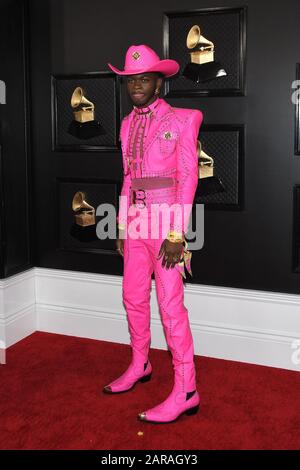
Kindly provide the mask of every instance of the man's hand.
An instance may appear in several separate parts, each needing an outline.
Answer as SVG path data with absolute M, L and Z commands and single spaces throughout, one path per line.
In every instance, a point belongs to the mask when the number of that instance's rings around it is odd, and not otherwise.
M 163 257 L 162 262 L 162 266 L 168 268 L 166 269 L 173 268 L 174 268 L 176 264 L 180 261 L 182 250 L 183 252 L 183 247 L 182 242 L 170 242 L 169 240 L 165 239 L 161 245 L 158 257 L 157 259 L 159 259 L 162 255 Z
M 118 252 L 121 256 L 124 256 L 124 236 L 122 234 L 123 233 L 120 229 L 119 231 L 120 235 L 118 237 L 116 241 L 116 248 Z M 120 237 L 121 234 L 121 238 Z

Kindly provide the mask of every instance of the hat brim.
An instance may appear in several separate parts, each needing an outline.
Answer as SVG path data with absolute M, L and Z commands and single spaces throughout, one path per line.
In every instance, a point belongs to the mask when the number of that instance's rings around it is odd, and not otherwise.
M 161 72 L 165 77 L 169 77 L 175 75 L 179 70 L 180 66 L 178 62 L 172 59 L 165 59 L 160 61 L 156 64 L 142 69 L 121 70 L 115 67 L 109 63 L 108 64 L 112 71 L 119 75 L 128 75 L 139 74 L 149 72 Z

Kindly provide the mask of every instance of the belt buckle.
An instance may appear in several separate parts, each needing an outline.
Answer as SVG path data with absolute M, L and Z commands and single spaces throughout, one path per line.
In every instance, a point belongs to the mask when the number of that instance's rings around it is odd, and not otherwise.
M 145 196 L 146 198 L 145 192 L 143 189 L 139 189 L 137 190 L 133 190 L 134 196 L 133 204 L 135 204 L 137 208 L 143 208 L 146 206 L 145 201 Z M 138 201 L 140 202 L 137 202 Z

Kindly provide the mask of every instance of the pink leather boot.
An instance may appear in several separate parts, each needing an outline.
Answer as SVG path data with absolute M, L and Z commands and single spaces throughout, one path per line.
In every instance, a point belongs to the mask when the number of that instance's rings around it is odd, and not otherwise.
M 145 383 L 151 379 L 152 370 L 152 366 L 148 358 L 151 339 L 150 322 L 150 300 L 151 276 L 153 268 L 151 255 L 146 248 L 144 239 L 133 239 L 129 237 L 124 240 L 124 254 L 123 291 L 123 301 L 126 311 L 132 351 L 132 360 L 127 370 L 118 378 L 103 388 L 103 393 L 119 393 L 131 390 L 137 382 Z
M 137 382 L 143 383 L 148 382 L 151 378 L 152 370 L 152 366 L 149 360 L 143 365 L 143 370 L 132 362 L 126 371 L 118 378 L 112 382 L 108 385 L 104 387 L 103 392 L 111 394 L 127 392 L 133 388 Z
M 175 421 L 183 414 L 190 415 L 196 414 L 199 408 L 200 400 L 199 394 L 196 390 L 193 392 L 188 392 L 188 393 L 180 391 L 174 387 L 171 393 L 163 402 L 156 406 L 138 415 L 139 420 L 154 423 L 167 423 Z

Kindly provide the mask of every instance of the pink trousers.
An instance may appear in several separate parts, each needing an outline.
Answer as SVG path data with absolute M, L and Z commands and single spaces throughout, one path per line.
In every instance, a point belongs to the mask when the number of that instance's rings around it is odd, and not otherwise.
M 162 266 L 162 257 L 157 259 L 161 245 L 166 236 L 162 230 L 158 238 L 151 237 L 149 222 L 148 238 L 133 239 L 128 232 L 124 242 L 124 248 L 123 301 L 126 311 L 131 342 L 133 363 L 139 368 L 147 362 L 151 340 L 150 321 L 150 303 L 151 275 L 154 271 L 158 305 L 168 347 L 172 354 L 172 361 L 174 372 L 174 386 L 177 391 L 184 392 L 190 392 L 196 389 L 196 377 L 194 361 L 194 350 L 193 339 L 190 327 L 187 309 L 184 304 L 184 288 L 182 276 L 176 267 L 168 269 Z M 134 218 L 128 217 L 128 226 Z

